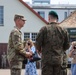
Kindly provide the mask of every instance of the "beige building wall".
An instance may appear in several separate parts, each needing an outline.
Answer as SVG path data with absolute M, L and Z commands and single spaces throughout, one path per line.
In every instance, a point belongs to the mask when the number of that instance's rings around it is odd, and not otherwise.
M 45 23 L 32 12 L 26 7 L 18 0 L 7 0 L 9 1 L 5 0 L 0 0 L 0 6 L 3 6 L 4 8 L 4 25 L 2 26 L 0 26 L 0 43 L 7 43 L 8 41 L 9 34 L 10 32 L 13 28 L 15 24 L 14 23 L 13 19 L 15 14 L 20 14 L 24 15 L 27 20 L 25 24 L 24 28 L 20 29 L 22 30 L 22 33 L 27 32 L 38 32 L 41 27 L 47 24 L 45 24 Z M 22 37 L 24 37 L 23 35 Z

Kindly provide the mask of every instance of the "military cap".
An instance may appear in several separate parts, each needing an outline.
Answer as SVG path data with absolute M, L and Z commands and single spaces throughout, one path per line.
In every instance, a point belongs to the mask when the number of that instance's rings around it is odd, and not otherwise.
M 25 19 L 24 16 L 17 14 L 15 14 L 14 19 L 14 21 L 18 19 L 21 19 L 25 21 L 27 20 Z
M 51 11 L 50 10 L 49 15 L 51 15 L 57 18 L 58 20 L 58 15 L 55 11 Z

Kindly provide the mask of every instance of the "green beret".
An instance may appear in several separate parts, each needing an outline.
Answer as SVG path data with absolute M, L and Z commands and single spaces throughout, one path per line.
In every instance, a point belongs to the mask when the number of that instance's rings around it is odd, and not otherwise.
M 49 15 L 53 15 L 52 16 L 57 18 L 58 20 L 58 15 L 55 11 L 51 11 L 50 10 Z

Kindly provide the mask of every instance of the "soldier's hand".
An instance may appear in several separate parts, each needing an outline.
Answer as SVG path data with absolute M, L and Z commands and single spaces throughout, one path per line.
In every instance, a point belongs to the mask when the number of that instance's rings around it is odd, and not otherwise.
M 26 52 L 26 53 L 25 57 L 30 58 L 32 55 L 32 53 L 30 52 Z

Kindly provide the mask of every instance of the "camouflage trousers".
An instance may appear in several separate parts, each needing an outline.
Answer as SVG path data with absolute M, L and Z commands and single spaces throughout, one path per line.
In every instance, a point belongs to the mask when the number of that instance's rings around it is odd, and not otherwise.
M 61 75 L 61 65 L 54 65 L 44 64 L 42 67 L 42 75 Z
M 22 63 L 22 61 L 17 61 L 13 60 L 15 61 L 11 61 L 10 65 L 11 71 L 11 75 L 21 75 Z
M 63 69 L 61 71 L 61 75 L 67 75 L 67 68 Z
M 21 69 L 13 69 L 15 68 L 11 69 L 11 75 L 21 75 Z

